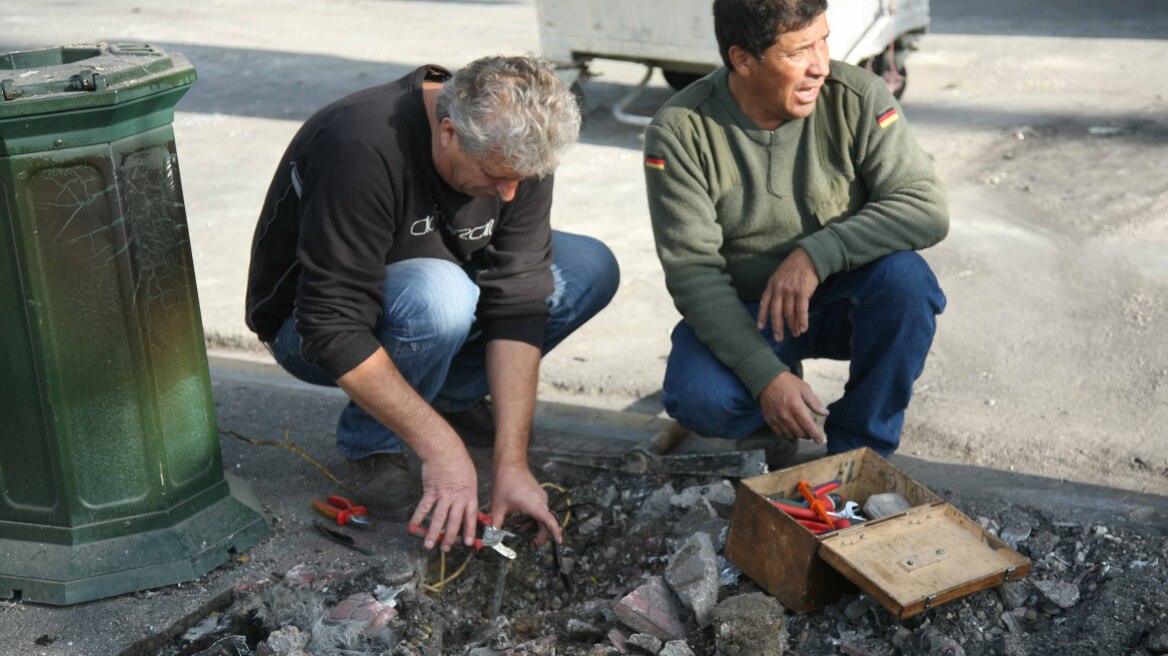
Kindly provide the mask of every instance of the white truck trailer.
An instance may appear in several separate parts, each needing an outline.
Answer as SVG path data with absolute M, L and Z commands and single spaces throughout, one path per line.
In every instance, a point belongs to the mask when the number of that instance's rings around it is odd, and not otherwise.
M 543 57 L 559 66 L 562 76 L 582 95 L 584 82 L 589 76 L 589 62 L 598 58 L 643 63 L 647 69 L 643 80 L 613 107 L 613 114 L 620 122 L 647 126 L 650 117 L 628 113 L 626 109 L 648 83 L 654 69 L 660 68 L 668 84 L 677 89 L 722 65 L 713 30 L 712 0 L 536 0 Z M 832 58 L 863 66 L 884 77 L 898 98 L 906 85 L 905 56 L 927 29 L 929 21 L 929 0 L 836 0 L 829 4 L 827 15 L 831 31 L 828 42 Z

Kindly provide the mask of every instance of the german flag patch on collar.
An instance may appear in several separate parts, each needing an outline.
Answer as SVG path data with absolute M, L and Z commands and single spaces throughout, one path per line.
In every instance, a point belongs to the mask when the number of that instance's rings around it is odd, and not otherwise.
M 650 154 L 645 154 L 645 166 L 657 170 L 665 170 L 666 164 L 665 159 L 661 156 Z
M 894 123 L 899 119 L 899 115 L 896 109 L 894 107 L 888 109 L 880 114 L 877 118 L 878 125 L 883 129 Z

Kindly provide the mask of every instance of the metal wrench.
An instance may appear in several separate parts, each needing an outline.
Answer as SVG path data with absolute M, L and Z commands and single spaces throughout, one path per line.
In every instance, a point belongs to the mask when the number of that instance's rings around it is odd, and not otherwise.
M 833 512 L 829 510 L 828 514 L 839 519 L 847 519 L 853 521 L 866 521 L 866 519 L 860 512 L 861 508 L 860 504 L 854 501 L 847 501 L 840 510 Z

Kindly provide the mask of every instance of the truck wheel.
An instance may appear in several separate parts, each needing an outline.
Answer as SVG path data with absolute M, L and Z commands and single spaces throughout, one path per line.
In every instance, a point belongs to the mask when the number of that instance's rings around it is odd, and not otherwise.
M 677 91 L 681 90 L 704 76 L 697 74 L 666 70 L 662 70 L 664 78 L 671 88 Z
M 584 86 L 582 80 L 578 79 L 573 82 L 569 88 L 577 104 L 581 116 L 583 116 L 585 111 L 585 103 L 586 99 Z
M 907 71 L 905 65 L 908 49 L 897 43 L 894 47 L 862 63 L 863 67 L 883 78 L 889 90 L 898 101 L 902 96 L 907 86 Z M 893 54 L 890 57 L 890 50 Z

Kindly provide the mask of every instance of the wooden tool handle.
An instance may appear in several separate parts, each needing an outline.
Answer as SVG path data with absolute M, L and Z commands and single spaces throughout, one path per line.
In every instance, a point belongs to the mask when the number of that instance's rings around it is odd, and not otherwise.
M 625 471 L 631 473 L 644 473 L 648 470 L 650 461 L 670 452 L 689 434 L 689 430 L 683 427 L 677 421 L 671 421 L 670 424 L 647 440 L 628 450 L 624 455 Z
M 670 452 L 682 441 L 689 435 L 689 430 L 674 420 L 667 426 L 653 436 L 645 445 L 645 449 L 652 455 L 663 455 Z

